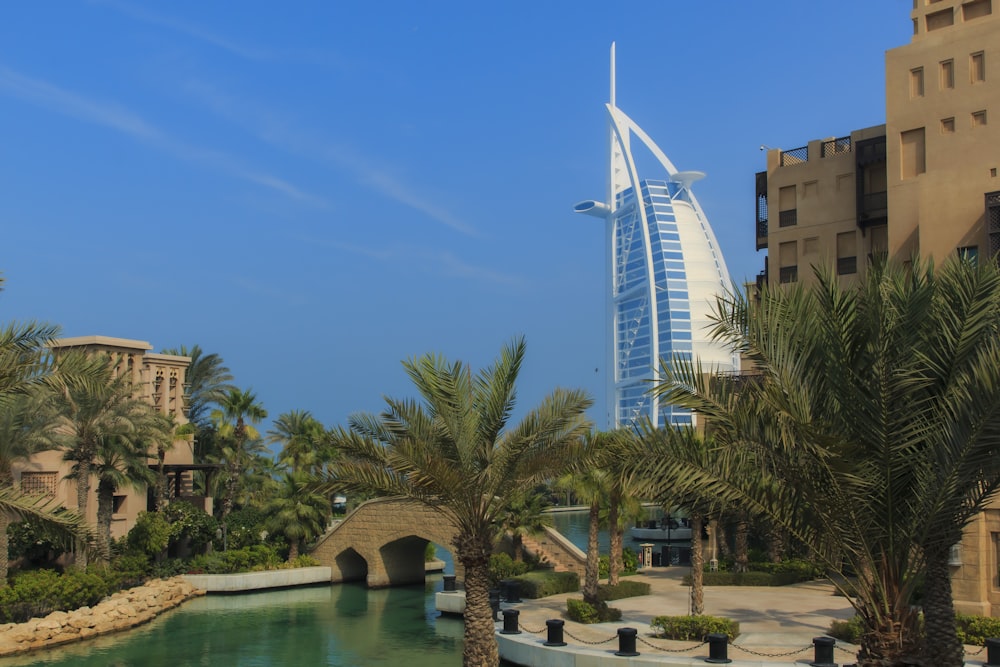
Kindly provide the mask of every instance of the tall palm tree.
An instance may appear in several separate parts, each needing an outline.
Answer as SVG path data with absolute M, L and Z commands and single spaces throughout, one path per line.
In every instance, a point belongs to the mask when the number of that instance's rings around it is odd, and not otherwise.
M 498 522 L 500 537 L 510 535 L 515 561 L 520 562 L 524 560 L 523 536 L 541 532 L 545 527 L 553 524 L 551 516 L 543 512 L 548 505 L 544 495 L 531 490 L 513 497 L 504 507 Z
M 265 526 L 270 533 L 284 536 L 289 544 L 288 562 L 292 562 L 298 557 L 300 544 L 308 542 L 322 534 L 331 515 L 331 508 L 328 498 L 323 494 L 316 491 L 314 479 L 306 474 L 292 471 L 284 473 L 278 480 L 277 488 L 263 509 L 266 515 Z
M 156 482 L 156 475 L 149 467 L 149 455 L 145 441 L 115 437 L 102 438 L 90 462 L 89 472 L 95 476 L 98 482 L 97 491 L 97 553 L 105 565 L 110 559 L 111 529 L 114 509 L 114 494 L 119 488 L 127 486 L 141 490 Z M 83 472 L 79 461 L 74 460 L 75 452 L 72 450 L 67 453 L 67 458 L 74 461 L 69 478 L 79 481 Z
M 56 362 L 56 376 L 58 383 L 49 393 L 48 409 L 56 423 L 56 429 L 64 451 L 64 459 L 74 462 L 73 471 L 77 489 L 77 512 L 86 517 L 90 494 L 92 470 L 102 448 L 117 440 L 129 443 L 133 447 L 143 447 L 151 430 L 160 419 L 151 406 L 135 396 L 133 386 L 128 376 L 117 372 L 117 359 L 106 354 L 89 354 L 74 350 L 59 356 Z M 77 556 L 77 565 L 86 566 L 87 551 L 81 544 Z
M 322 424 L 308 411 L 293 410 L 281 414 L 273 423 L 267 434 L 267 442 L 271 444 L 282 444 L 282 449 L 278 457 L 280 461 L 289 465 L 294 472 L 305 472 L 316 473 L 329 458 L 328 435 Z
M 191 361 L 185 373 L 187 388 L 187 406 L 186 415 L 190 423 L 195 424 L 195 452 L 196 462 L 202 462 L 215 452 L 215 434 L 211 419 L 211 406 L 219 404 L 235 387 L 231 384 L 234 378 L 217 353 L 207 354 L 196 344 L 189 348 L 183 345 L 178 348 L 165 349 L 162 353 L 190 357 Z
M 602 503 L 607 499 L 611 485 L 611 475 L 604 465 L 607 450 L 612 441 L 608 433 L 595 431 L 587 434 L 581 440 L 580 455 L 574 459 L 571 466 L 566 473 L 557 480 L 557 487 L 571 491 L 576 498 L 588 505 L 588 544 L 586 556 L 583 596 L 584 600 L 593 606 L 599 604 L 599 539 Z
M 225 443 L 223 447 L 226 474 L 221 516 L 224 520 L 233 509 L 235 498 L 242 473 L 249 463 L 251 454 L 246 449 L 247 441 L 257 441 L 260 437 L 253 425 L 258 423 L 267 417 L 267 411 L 258 401 L 256 395 L 250 390 L 241 390 L 233 388 L 229 390 L 219 402 L 219 408 L 212 411 L 212 420 L 215 425 L 219 438 Z
M 520 337 L 504 347 L 493 365 L 474 374 L 467 365 L 430 354 L 403 363 L 422 400 L 387 399 L 387 409 L 379 416 L 360 414 L 350 417 L 350 429 L 335 428 L 332 439 L 341 455 L 323 491 L 342 489 L 409 498 L 439 510 L 456 527 L 455 555 L 465 569 L 466 608 L 463 659 L 464 667 L 495 667 L 499 661 L 488 597 L 489 563 L 497 521 L 509 499 L 561 471 L 577 441 L 589 428 L 584 412 L 592 402 L 582 391 L 556 389 L 516 425 L 508 429 L 508 422 L 515 406 L 515 385 L 525 353 L 525 341 Z
M 858 665 L 900 665 L 923 656 L 938 667 L 958 667 L 962 654 L 955 632 L 946 551 L 961 539 L 961 531 L 995 493 L 1000 481 L 1000 270 L 994 263 L 947 262 L 939 271 L 916 260 L 909 266 L 873 265 L 858 286 L 842 287 L 836 277 L 817 270 L 814 287 L 765 290 L 757 303 L 735 294 L 719 299 L 714 334 L 754 360 L 763 373 L 750 383 L 706 378 L 697 364 L 678 358 L 665 365 L 665 381 L 657 388 L 665 400 L 700 412 L 721 452 L 709 466 L 676 460 L 646 461 L 646 474 L 741 503 L 750 511 L 780 524 L 836 572 L 844 561 L 858 576 L 854 602 L 865 626 Z M 927 573 L 924 606 L 927 646 L 921 645 L 913 599 L 914 586 Z

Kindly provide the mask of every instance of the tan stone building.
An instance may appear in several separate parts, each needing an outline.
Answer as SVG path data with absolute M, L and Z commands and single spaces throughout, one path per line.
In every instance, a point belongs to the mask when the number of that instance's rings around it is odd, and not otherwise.
M 865 271 L 871 257 L 883 253 L 902 262 L 917 254 L 939 262 L 954 253 L 997 260 L 1000 243 L 1000 0 L 914 0 L 911 15 L 913 34 L 910 43 L 886 52 L 886 125 L 852 131 L 849 136 L 812 141 L 798 149 L 768 149 L 766 170 L 756 175 L 756 248 L 768 252 L 758 283 L 778 284 L 812 280 L 812 265 L 833 269 L 846 282 Z M 1000 500 L 968 526 L 962 544 L 953 553 L 953 589 L 957 611 L 1000 616 Z
M 108 353 L 118 360 L 118 372 L 129 374 L 138 396 L 165 415 L 172 415 L 178 425 L 187 423 L 185 412 L 185 375 L 191 359 L 187 357 L 154 353 L 149 342 L 99 336 L 58 339 L 52 346 L 54 356 L 69 350 Z M 28 462 L 14 468 L 15 483 L 24 491 L 53 495 L 67 507 L 76 508 L 76 482 L 67 478 L 72 464 L 62 460 L 62 451 L 47 451 L 36 455 Z M 181 497 L 208 511 L 212 512 L 212 499 L 192 494 L 192 471 L 200 467 L 194 464 L 192 436 L 176 440 L 164 457 L 171 497 Z M 114 512 L 112 522 L 112 537 L 123 537 L 134 524 L 139 513 L 152 508 L 149 488 L 119 488 L 114 498 Z M 91 481 L 92 495 L 88 504 L 88 521 L 96 524 L 97 500 L 97 484 Z M 150 451 L 150 466 L 157 464 L 156 451 Z

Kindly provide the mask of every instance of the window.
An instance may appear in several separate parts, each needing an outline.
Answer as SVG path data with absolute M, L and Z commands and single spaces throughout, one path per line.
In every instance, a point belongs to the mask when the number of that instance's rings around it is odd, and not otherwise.
M 1000 190 L 985 194 L 986 222 L 986 226 L 989 242 L 989 250 L 991 258 L 996 258 L 1000 248 Z
M 910 71 L 910 98 L 922 97 L 924 94 L 924 84 L 923 67 L 915 68 Z
M 981 51 L 970 55 L 970 82 L 974 84 L 985 82 L 985 53 Z
M 974 266 L 978 260 L 978 246 L 968 246 L 964 247 L 958 247 L 957 252 L 959 258 L 972 262 Z
M 837 271 L 838 275 L 847 275 L 857 273 L 857 232 L 853 231 L 837 234 Z
M 886 259 L 888 251 L 888 229 L 886 224 L 871 227 L 869 232 L 870 246 L 870 252 L 869 257 L 874 262 L 881 262 Z
M 803 239 L 803 255 L 816 254 L 818 251 L 818 244 L 819 240 L 818 237 L 811 237 Z
M 969 21 L 992 14 L 992 5 L 991 0 L 972 0 L 962 4 L 962 13 L 963 21 Z
M 941 134 L 953 134 L 955 130 L 955 126 L 954 117 L 950 117 L 941 120 Z
M 954 88 L 954 61 L 951 59 L 940 62 L 939 81 L 939 88 L 943 90 Z
M 113 495 L 113 514 L 119 514 L 125 511 L 126 495 Z
M 58 478 L 57 472 L 22 472 L 21 477 L 20 484 L 22 492 L 30 494 L 49 495 L 55 495 Z
M 971 113 L 972 127 L 981 127 L 987 125 L 987 115 L 986 110 L 982 110 Z
M 797 225 L 797 210 L 796 185 L 782 187 L 779 190 L 779 227 L 785 227 Z
M 790 283 L 797 282 L 797 245 L 795 241 L 780 243 L 779 248 L 779 283 Z
M 953 9 L 950 8 L 926 15 L 925 19 L 926 23 L 926 30 L 929 32 L 954 25 L 954 13 Z
M 925 131 L 923 127 L 903 132 L 900 136 L 901 148 L 901 179 L 912 178 L 926 171 L 925 144 Z

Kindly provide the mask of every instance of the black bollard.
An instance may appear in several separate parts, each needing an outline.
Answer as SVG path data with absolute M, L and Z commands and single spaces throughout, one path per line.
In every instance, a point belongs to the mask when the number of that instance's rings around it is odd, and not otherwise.
M 834 648 L 836 640 L 830 637 L 817 637 L 813 638 L 814 652 L 814 661 L 808 664 L 812 667 L 839 667 L 834 661 Z
M 503 629 L 501 630 L 501 634 L 520 634 L 521 632 L 518 628 L 518 621 L 519 611 L 508 609 L 502 611 L 503 617 Z
M 493 618 L 494 622 L 499 621 L 500 603 L 500 589 L 489 589 L 488 593 L 490 606 L 493 613 Z
M 560 619 L 551 619 L 546 620 L 547 634 L 547 639 L 544 643 L 545 646 L 566 646 L 566 642 L 563 639 L 564 621 Z
M 1000 667 L 1000 639 L 996 638 L 988 638 L 985 640 L 985 644 L 987 651 L 987 661 L 982 667 Z
M 721 633 L 710 633 L 705 637 L 709 644 L 709 657 L 705 659 L 705 662 L 719 664 L 733 662 L 727 657 L 728 643 L 728 635 Z
M 456 575 L 452 574 L 444 574 L 443 577 L 444 586 L 443 589 L 444 592 L 456 592 Z
M 503 600 L 508 603 L 520 603 L 519 593 L 520 585 L 518 581 L 513 579 L 506 579 L 501 581 L 501 588 Z
M 637 629 L 629 627 L 618 628 L 617 632 L 619 641 L 619 650 L 615 652 L 615 656 L 628 656 L 626 657 L 638 656 L 639 654 L 636 650 L 636 643 Z

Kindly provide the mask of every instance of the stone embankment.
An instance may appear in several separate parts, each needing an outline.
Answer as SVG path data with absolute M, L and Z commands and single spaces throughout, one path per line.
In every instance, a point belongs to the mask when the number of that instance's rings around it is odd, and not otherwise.
M 141 586 L 113 594 L 93 607 L 85 607 L 70 611 L 56 611 L 42 618 L 34 618 L 24 623 L 0 625 L 0 657 L 58 645 L 131 628 L 149 621 L 158 615 L 204 592 L 181 578 L 176 577 L 168 580 L 152 580 Z

